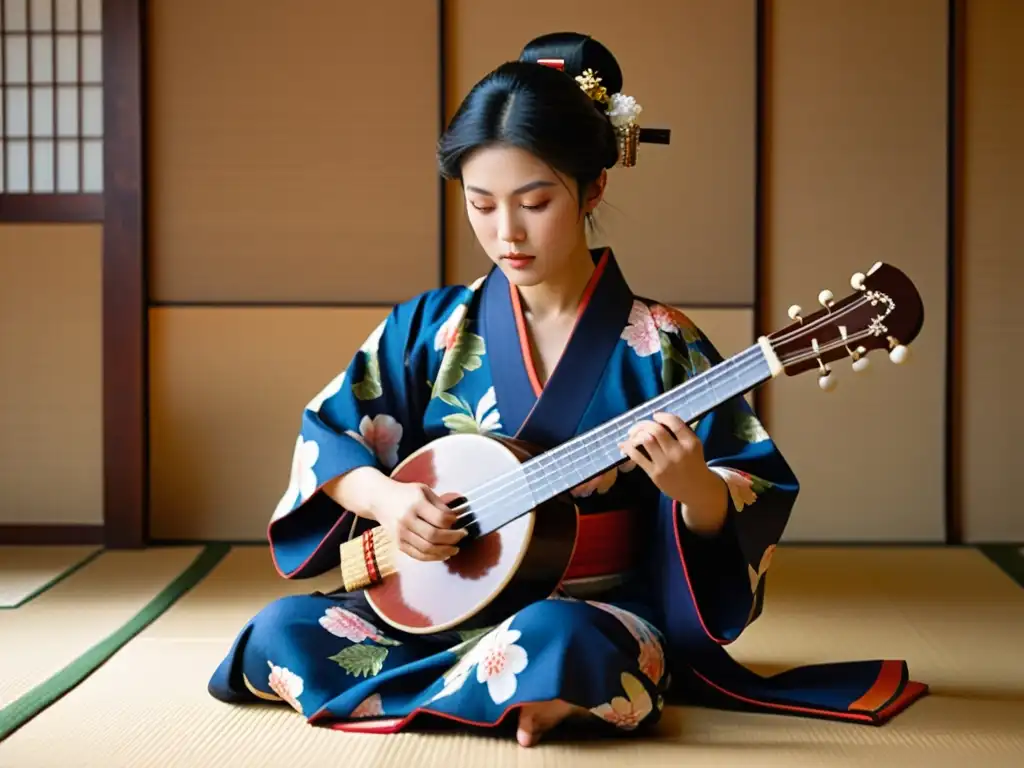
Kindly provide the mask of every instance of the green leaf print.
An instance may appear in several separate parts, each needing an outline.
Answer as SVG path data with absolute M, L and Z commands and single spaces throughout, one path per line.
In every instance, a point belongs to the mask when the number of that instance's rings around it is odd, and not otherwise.
M 462 641 L 448 650 L 460 659 L 476 646 L 493 627 L 473 630 L 460 630 L 457 633 Z
M 479 369 L 482 365 L 481 356 L 485 354 L 485 342 L 481 336 L 460 330 L 453 346 L 445 355 L 436 381 L 434 385 L 433 396 L 438 397 L 443 393 L 455 386 L 463 378 L 463 371 L 471 371 Z
M 462 401 L 454 395 L 448 392 L 440 392 L 439 397 L 441 400 L 450 406 L 459 409 L 463 409 Z
M 483 628 L 470 630 L 459 630 L 457 633 L 462 641 L 465 642 L 476 638 L 486 634 L 491 631 L 492 627 Z
M 353 645 L 343 649 L 338 653 L 327 658 L 337 663 L 350 674 L 357 677 L 363 676 L 368 677 L 375 676 L 380 673 L 388 653 L 388 649 L 374 645 Z
M 759 443 L 770 438 L 759 420 L 751 413 L 747 411 L 743 411 L 738 414 L 735 433 L 737 437 L 747 443 Z
M 444 416 L 442 421 L 445 427 L 454 432 L 463 433 L 479 433 L 479 428 L 477 423 L 473 416 L 465 413 L 458 413 Z
M 673 344 L 670 336 L 662 331 L 658 331 L 663 360 L 662 373 L 663 386 L 667 390 L 678 385 L 690 375 L 690 359 L 682 355 Z M 673 373 L 671 363 L 675 363 L 683 369 L 684 375 L 682 379 Z
M 353 383 L 352 389 L 353 393 L 357 399 L 366 401 L 376 399 L 382 395 L 381 379 L 379 361 L 376 351 L 365 353 L 367 361 L 365 374 L 362 381 Z
M 757 476 L 751 475 L 750 477 L 751 485 L 753 492 L 759 496 L 765 491 L 775 486 L 773 483 Z
M 688 347 L 689 353 L 689 361 L 691 373 L 696 374 L 702 373 L 710 369 L 711 365 L 709 360 L 697 346 L 693 345 Z
M 701 336 L 693 326 L 686 323 L 681 323 L 679 326 L 680 335 L 687 344 L 693 344 L 701 340 Z

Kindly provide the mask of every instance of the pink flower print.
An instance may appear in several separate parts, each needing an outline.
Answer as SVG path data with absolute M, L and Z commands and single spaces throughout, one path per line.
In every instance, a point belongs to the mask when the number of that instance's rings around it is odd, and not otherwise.
M 656 304 L 650 310 L 654 323 L 659 330 L 669 333 L 679 334 L 686 342 L 694 342 L 700 339 L 700 335 L 696 326 L 683 312 L 673 307 Z
M 661 680 L 665 670 L 665 663 L 664 654 L 660 644 L 655 640 L 641 643 L 638 664 L 640 671 L 650 680 L 656 684 Z
M 270 672 L 268 682 L 271 689 L 284 701 L 290 705 L 298 712 L 303 713 L 302 707 L 298 699 L 303 694 L 304 686 L 303 679 L 285 667 L 279 667 L 268 661 Z
M 664 331 L 672 333 L 678 333 L 681 326 L 686 326 L 686 320 L 682 313 L 669 307 L 659 304 L 651 307 L 650 309 L 653 321 L 658 329 Z
M 434 349 L 447 351 L 453 348 L 457 340 L 464 319 L 467 313 L 468 309 L 467 305 L 463 304 L 457 307 L 435 334 Z
M 402 425 L 391 416 L 386 414 L 379 414 L 372 419 L 368 416 L 364 416 L 359 425 L 360 432 L 364 442 L 387 468 L 392 468 L 398 463 L 398 447 L 403 432 Z
M 319 622 L 321 626 L 333 635 L 348 640 L 353 643 L 360 643 L 369 638 L 377 642 L 381 637 L 380 633 L 377 628 L 354 613 L 348 610 L 335 606 L 327 609 L 324 616 L 320 617 Z
M 355 708 L 351 713 L 349 717 L 356 718 L 360 718 L 379 717 L 384 715 L 382 700 L 380 694 L 372 694 Z
M 620 335 L 640 357 L 646 357 L 654 354 L 661 349 L 661 343 L 658 328 L 647 305 L 638 300 L 634 300 L 627 325 Z
M 641 672 L 657 685 L 665 671 L 665 659 L 663 647 L 658 637 L 645 621 L 631 612 L 610 604 L 597 601 L 587 601 L 589 605 L 610 613 L 620 620 L 636 641 L 639 647 L 638 666 Z
M 738 470 L 721 467 L 711 467 L 712 470 L 725 480 L 733 503 L 738 512 L 746 506 L 752 505 L 758 498 L 754 488 L 754 478 L 749 474 Z
M 431 701 L 449 696 L 461 689 L 475 666 L 477 683 L 487 683 L 489 694 L 494 702 L 500 704 L 511 699 L 517 689 L 517 675 L 522 673 L 528 665 L 528 657 L 525 649 L 515 643 L 521 636 L 520 631 L 508 629 L 516 616 L 511 616 L 494 629 L 467 642 L 471 647 L 444 677 L 445 686 Z
M 477 671 L 477 682 L 487 684 L 489 694 L 495 703 L 500 704 L 508 700 L 514 695 L 517 688 L 516 676 L 524 671 L 528 664 L 527 652 L 514 642 L 522 635 L 518 630 L 510 630 L 511 617 L 486 636 L 473 652 L 474 657 L 478 660 Z
M 616 696 L 608 703 L 595 707 L 590 710 L 593 714 L 623 730 L 634 730 L 639 724 L 653 709 L 653 702 L 641 682 L 636 677 L 624 671 L 620 678 L 626 697 Z

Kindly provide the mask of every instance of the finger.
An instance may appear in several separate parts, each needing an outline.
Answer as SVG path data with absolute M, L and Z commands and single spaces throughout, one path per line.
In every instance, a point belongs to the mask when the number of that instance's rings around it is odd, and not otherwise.
M 654 428 L 661 429 L 657 424 L 652 428 L 646 422 L 641 422 L 633 427 L 630 432 L 630 442 L 636 446 L 640 447 L 652 462 L 664 461 L 665 457 L 665 450 L 654 433 Z
M 404 540 L 400 540 L 398 547 L 401 552 L 414 559 L 426 562 L 432 561 L 436 559 L 423 553 Z
M 428 496 L 426 500 L 415 507 L 416 516 L 438 529 L 451 529 L 458 518 L 458 514 L 446 507 L 435 495 L 432 499 Z
M 683 442 L 690 438 L 695 438 L 695 435 L 688 425 L 679 417 L 673 414 L 666 412 L 659 412 L 652 415 L 653 420 L 667 428 L 678 441 Z
M 465 529 L 437 528 L 421 517 L 412 517 L 404 522 L 407 528 L 430 545 L 452 546 L 461 540 L 466 534 Z M 415 511 L 422 515 L 423 506 L 418 506 Z
M 678 448 L 679 444 L 673 432 L 660 423 L 654 422 L 645 422 L 642 427 L 648 434 L 652 436 L 659 448 L 664 453 L 666 457 L 672 456 Z
M 452 529 L 459 520 L 465 513 L 464 503 L 453 508 L 439 496 L 429 486 L 422 486 L 427 503 L 419 512 L 419 516 L 426 520 L 435 527 L 445 529 Z M 463 528 L 454 529 L 460 531 L 458 539 L 464 538 L 469 532 Z
M 570 490 L 571 494 L 576 497 L 586 497 L 591 495 L 598 486 L 600 479 L 600 475 L 575 487 Z
M 636 465 L 649 474 L 654 468 L 653 462 L 639 449 L 640 448 L 629 440 L 619 445 L 620 450 L 625 455 Z
M 422 561 L 429 561 L 435 559 L 422 551 L 411 543 L 411 538 L 408 532 L 403 526 L 399 525 L 394 532 L 394 538 L 400 551 L 414 559 Z
M 416 559 L 425 560 L 444 560 L 458 553 L 458 549 L 452 546 L 448 546 L 433 544 L 422 536 L 416 531 L 406 527 L 401 530 L 401 540 L 421 556 Z
M 414 508 L 418 521 L 427 526 L 429 531 L 421 527 L 417 527 L 417 531 L 430 541 L 449 544 L 458 542 L 469 533 L 465 528 L 457 528 L 453 527 L 460 517 L 455 512 L 439 510 L 428 502 L 423 502 Z
M 420 487 L 426 500 L 443 513 L 448 514 L 455 514 L 435 491 L 427 485 L 421 485 Z

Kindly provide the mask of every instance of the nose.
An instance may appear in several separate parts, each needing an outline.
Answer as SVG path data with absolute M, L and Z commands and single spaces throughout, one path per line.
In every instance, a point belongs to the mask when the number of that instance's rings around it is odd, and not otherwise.
M 499 209 L 498 236 L 501 242 L 510 244 L 521 242 L 525 239 L 525 231 L 521 224 L 518 217 L 513 209 L 503 207 Z

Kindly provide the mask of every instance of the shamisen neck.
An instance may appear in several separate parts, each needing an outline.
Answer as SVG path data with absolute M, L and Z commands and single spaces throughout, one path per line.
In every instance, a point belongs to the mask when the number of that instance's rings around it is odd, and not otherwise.
M 768 340 L 762 337 L 758 343 L 674 388 L 554 448 L 526 461 L 514 472 L 491 481 L 466 498 L 476 521 L 474 535 L 484 535 L 528 512 L 547 500 L 566 492 L 626 460 L 618 447 L 626 438 L 630 428 L 639 421 L 649 419 L 655 412 L 669 412 L 691 424 L 720 405 L 753 389 L 782 372 L 782 368 Z

